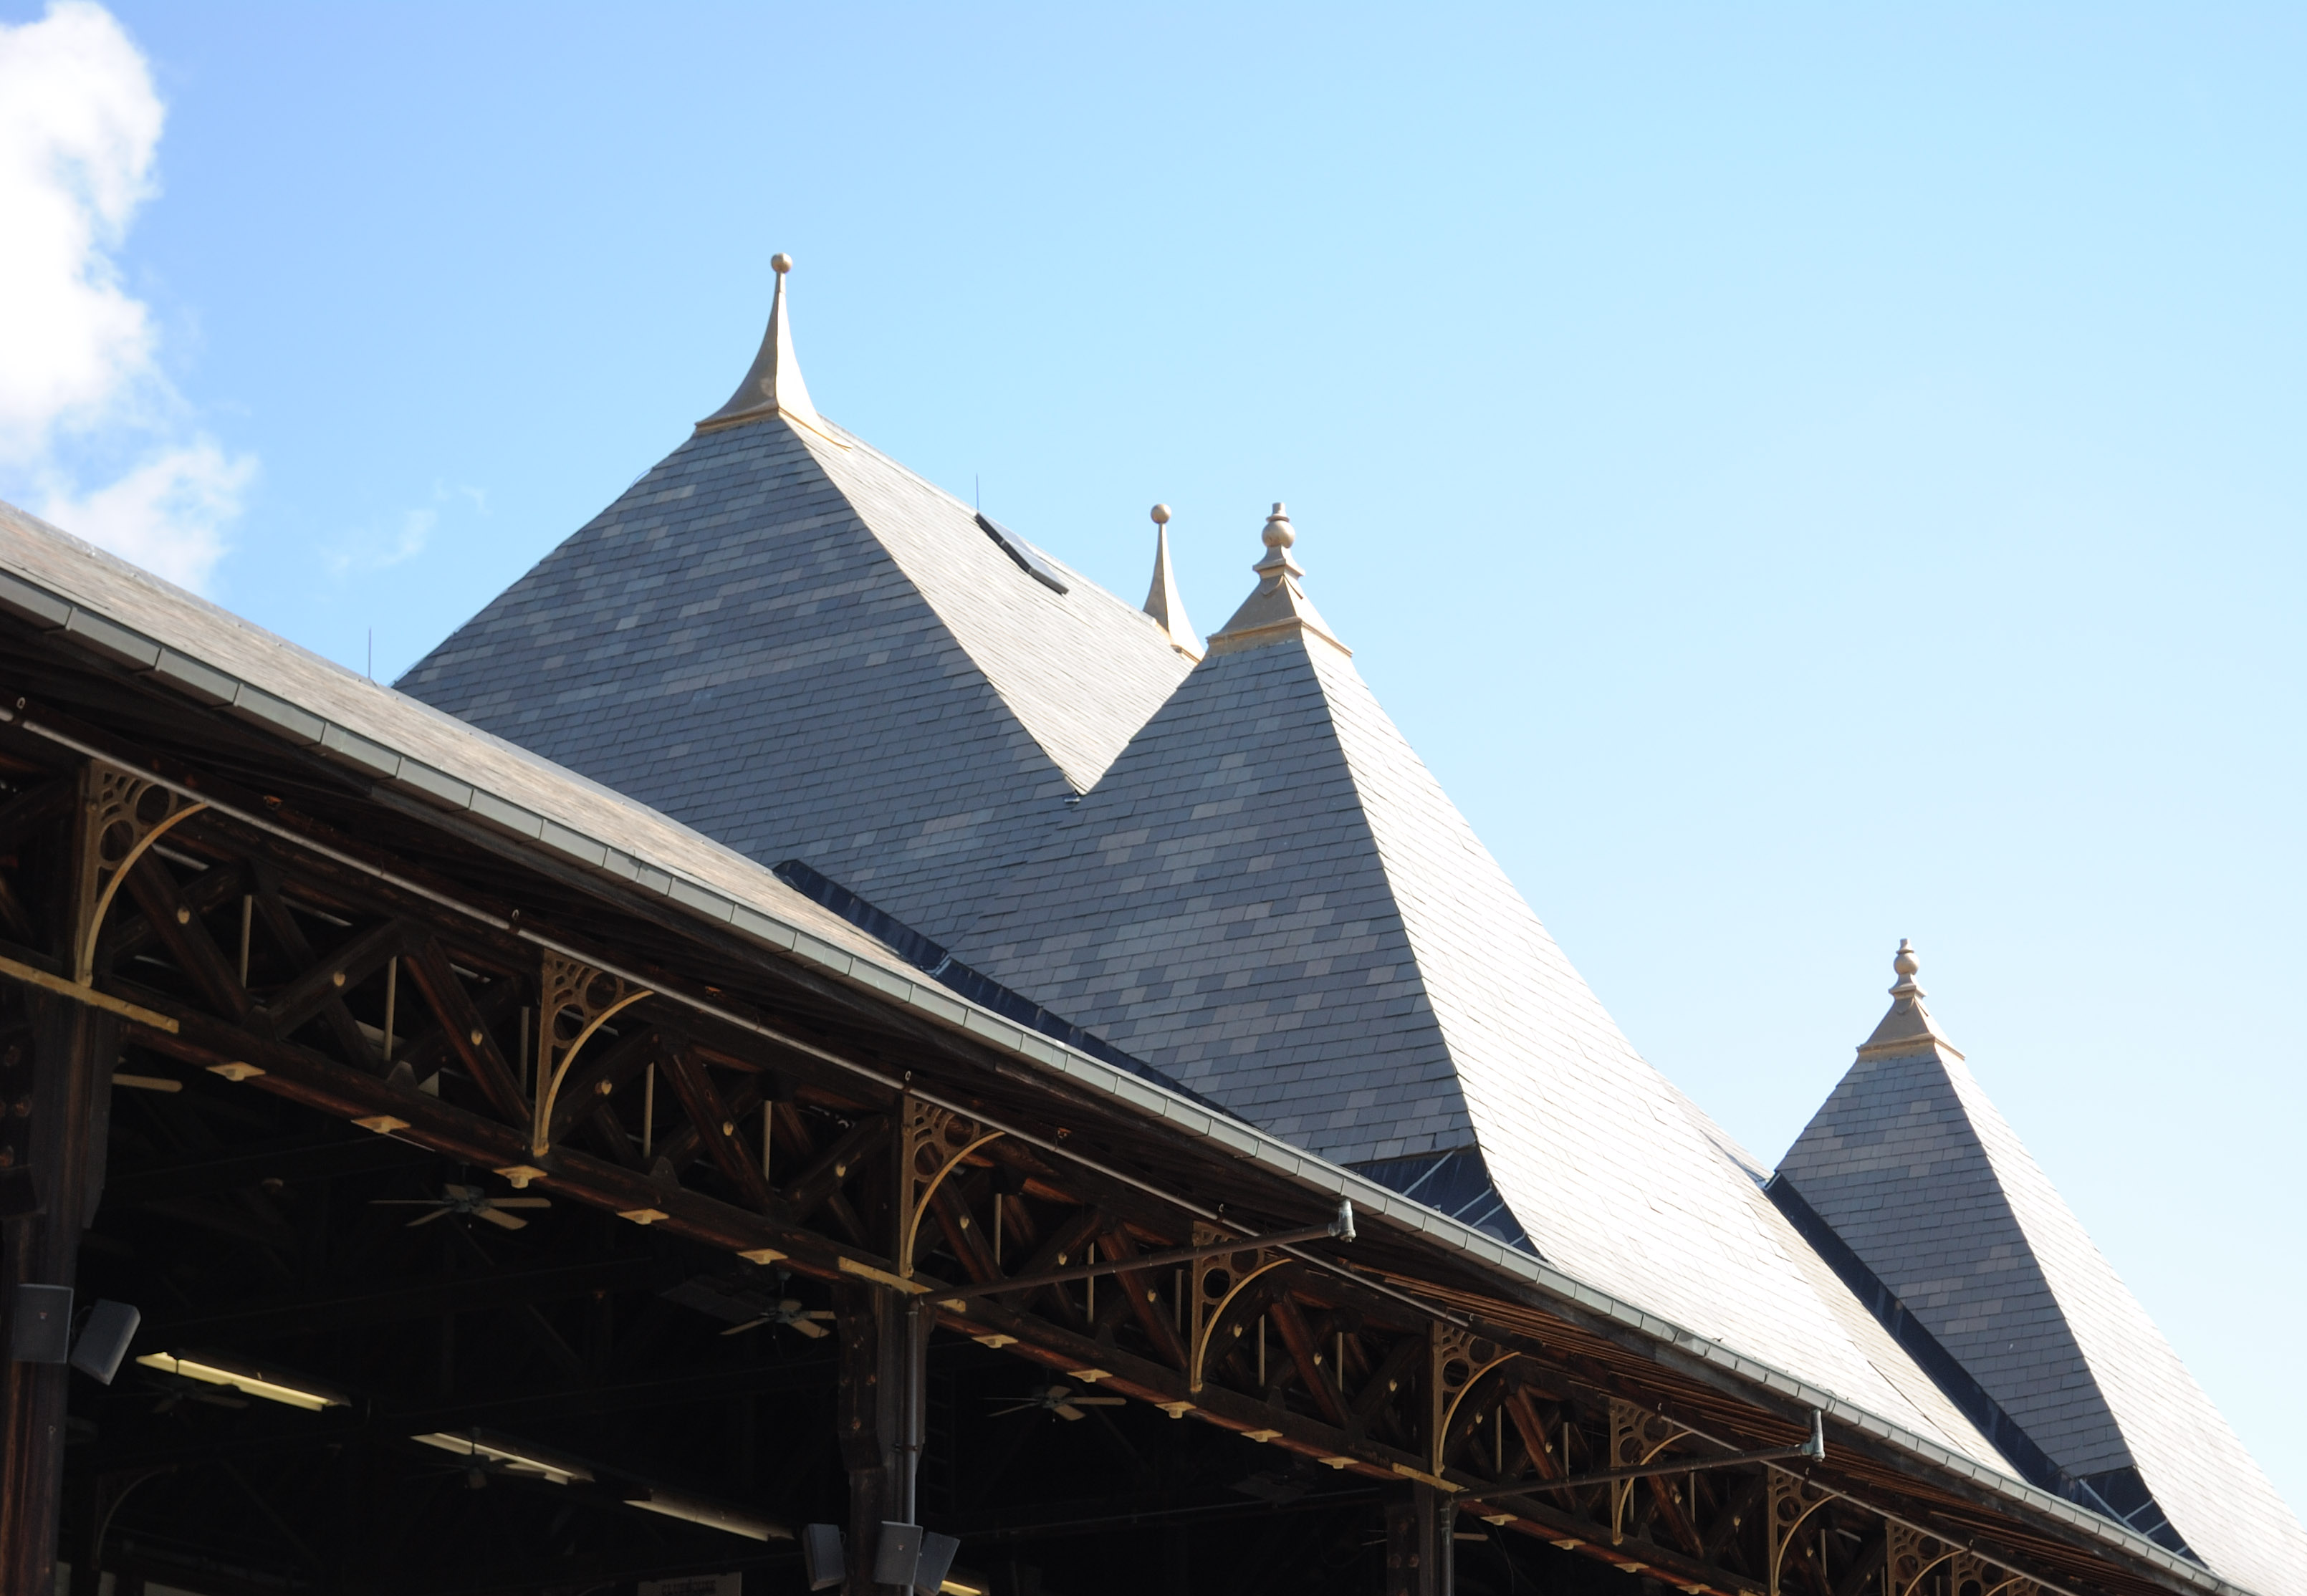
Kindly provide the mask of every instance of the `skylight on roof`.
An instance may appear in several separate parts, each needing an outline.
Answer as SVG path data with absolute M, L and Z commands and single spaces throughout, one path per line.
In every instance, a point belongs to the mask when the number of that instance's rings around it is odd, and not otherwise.
M 1041 553 L 1003 526 L 979 512 L 975 516 L 976 522 L 1023 570 L 1047 587 L 1059 594 L 1068 592 L 1068 583 Z

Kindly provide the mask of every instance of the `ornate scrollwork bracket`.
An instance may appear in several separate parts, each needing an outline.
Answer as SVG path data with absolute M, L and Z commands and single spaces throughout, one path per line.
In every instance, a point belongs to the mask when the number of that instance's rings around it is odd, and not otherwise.
M 1189 1269 L 1190 1330 L 1188 1370 L 1188 1392 L 1196 1393 L 1203 1389 L 1206 1358 L 1212 1340 L 1224 1326 L 1228 1312 L 1255 1280 L 1290 1261 L 1289 1256 L 1276 1249 L 1252 1247 L 1194 1260 Z M 1192 1246 L 1197 1248 L 1222 1244 L 1227 1238 L 1214 1227 L 1196 1223 L 1192 1231 Z
M 97 760 L 83 768 L 73 957 L 73 980 L 81 987 L 92 986 L 97 949 L 105 917 L 127 874 L 164 834 L 186 819 L 208 807 L 150 779 Z
M 1460 1406 L 1478 1382 L 1516 1355 L 1513 1351 L 1470 1330 L 1435 1320 L 1429 1332 L 1428 1471 L 1440 1476 L 1449 1430 Z
M 1608 1403 L 1611 1435 L 1610 1468 L 1636 1468 L 1649 1463 L 1672 1442 L 1689 1433 L 1685 1428 L 1631 1403 L 1613 1397 Z M 1629 1479 L 1610 1483 L 1611 1531 L 1614 1546 L 1623 1540 L 1635 1480 Z
M 1005 1133 L 988 1128 L 954 1111 L 906 1096 L 900 1119 L 901 1211 L 904 1227 L 896 1256 L 899 1274 L 909 1279 L 913 1272 L 914 1251 L 922 1223 L 939 1187 L 969 1155 Z
M 652 991 L 630 984 L 622 978 L 548 951 L 542 959 L 530 1149 L 532 1158 L 541 1158 L 550 1152 L 553 1115 L 559 1089 L 583 1048 L 608 1019 L 653 994 Z
M 1768 1587 L 1771 1596 L 1780 1596 L 1782 1572 L 1796 1535 L 1808 1517 L 1832 1499 L 1831 1494 L 1813 1486 L 1802 1477 L 1766 1465 L 1769 1512 L 1766 1528 L 1768 1559 Z
M 1885 1574 L 1888 1596 L 1914 1596 L 1932 1571 L 1956 1556 L 1957 1548 L 1904 1524 L 1893 1521 L 1886 1525 Z

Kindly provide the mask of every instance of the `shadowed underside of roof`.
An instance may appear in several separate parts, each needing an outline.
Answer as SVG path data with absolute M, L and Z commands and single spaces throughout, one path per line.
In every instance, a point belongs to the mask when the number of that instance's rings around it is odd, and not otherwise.
M 1917 1320 L 2061 1473 L 2145 1532 L 2167 1517 L 2166 1543 L 2179 1543 L 2215 1571 L 2265 1592 L 2294 1589 L 2307 1563 L 2307 1533 L 1976 1081 L 1960 1053 L 1945 1043 L 1921 1001 L 1910 956 L 1902 948 L 1898 1001 L 1853 1066 L 1787 1154 L 1779 1174 L 1882 1287 L 1883 1307 Z
M 812 431 L 776 416 L 695 435 L 409 671 L 403 691 L 629 794 L 764 862 L 799 856 L 932 936 L 948 936 L 1069 794 L 1093 779 L 1186 669 L 1151 620 L 1084 580 L 1058 595 L 1019 570 L 962 506 L 821 423 Z

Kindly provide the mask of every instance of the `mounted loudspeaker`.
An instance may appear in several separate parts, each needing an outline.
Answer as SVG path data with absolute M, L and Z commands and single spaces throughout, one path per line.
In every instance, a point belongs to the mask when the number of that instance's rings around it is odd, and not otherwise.
M 842 1534 L 837 1526 L 828 1523 L 812 1523 L 803 1526 L 801 1540 L 807 1587 L 813 1592 L 838 1586 L 846 1578 L 845 1561 Z
M 904 1590 L 912 1588 L 922 1555 L 923 1532 L 919 1525 L 885 1521 L 880 1523 L 873 1566 L 874 1583 Z
M 69 1361 L 73 1294 L 71 1287 L 24 1283 L 14 1287 L 9 1356 L 16 1362 L 62 1365 Z
M 133 1306 L 101 1299 L 93 1307 L 73 1350 L 70 1362 L 104 1386 L 110 1386 L 141 1323 L 141 1311 Z
M 922 1536 L 919 1557 L 913 1577 L 913 1589 L 921 1596 L 939 1596 L 960 1545 L 956 1538 L 925 1531 Z

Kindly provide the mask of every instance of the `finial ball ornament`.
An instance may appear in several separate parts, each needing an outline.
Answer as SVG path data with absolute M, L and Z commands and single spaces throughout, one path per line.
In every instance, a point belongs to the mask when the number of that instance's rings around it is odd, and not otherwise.
M 1171 519 L 1171 512 L 1170 507 L 1163 503 L 1156 503 L 1150 511 L 1152 520 L 1157 525 L 1165 525 Z
M 1898 951 L 1894 957 L 1894 971 L 1902 977 L 1911 977 L 1918 973 L 1919 965 L 1909 940 L 1902 938 Z
M 1283 502 L 1275 502 L 1261 536 L 1263 543 L 1270 549 L 1287 549 L 1294 545 L 1295 536 Z
M 774 271 L 780 275 L 787 273 L 793 269 L 793 257 L 788 253 L 781 252 L 774 254 L 770 263 Z

